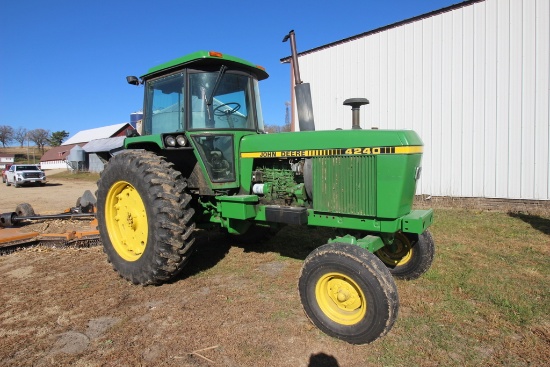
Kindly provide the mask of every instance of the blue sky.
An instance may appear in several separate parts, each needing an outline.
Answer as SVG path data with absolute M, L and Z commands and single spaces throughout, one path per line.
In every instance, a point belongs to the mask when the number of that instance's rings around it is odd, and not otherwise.
M 289 44 L 281 41 L 292 28 L 296 33 L 298 51 L 303 51 L 461 2 L 457 0 L 408 0 L 306 1 L 293 0 L 263 1 L 235 0 L 231 1 L 139 0 L 70 0 L 6 0 L 0 3 L 0 124 L 30 129 L 43 128 L 52 131 L 66 130 L 71 136 L 80 130 L 127 122 L 131 113 L 142 109 L 143 89 L 128 85 L 125 80 L 126 75 L 143 75 L 150 67 L 198 50 L 215 50 L 243 58 L 265 67 L 271 77 L 260 84 L 265 123 L 272 125 L 285 124 L 285 103 L 290 97 L 290 65 L 280 63 L 280 59 L 290 54 Z

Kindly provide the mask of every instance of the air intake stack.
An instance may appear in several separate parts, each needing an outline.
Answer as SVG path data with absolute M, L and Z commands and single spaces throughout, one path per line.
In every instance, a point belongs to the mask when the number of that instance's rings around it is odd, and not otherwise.
M 368 99 L 364 98 L 351 98 L 344 101 L 342 105 L 346 105 L 351 106 L 352 110 L 352 129 L 361 129 L 360 124 L 360 107 L 363 105 L 369 104 L 369 103 Z

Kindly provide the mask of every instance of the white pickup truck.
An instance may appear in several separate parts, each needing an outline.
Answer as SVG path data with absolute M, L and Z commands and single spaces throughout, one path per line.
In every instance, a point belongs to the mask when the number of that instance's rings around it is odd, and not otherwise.
M 13 164 L 6 173 L 6 185 L 9 186 L 12 184 L 16 187 L 23 186 L 21 185 L 39 184 L 42 186 L 46 184 L 46 174 L 35 165 L 23 165 Z

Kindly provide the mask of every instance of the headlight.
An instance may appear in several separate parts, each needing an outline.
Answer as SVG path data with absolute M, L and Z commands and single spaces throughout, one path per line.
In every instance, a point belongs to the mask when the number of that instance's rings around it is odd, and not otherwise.
M 167 146 L 174 147 L 176 144 L 176 140 L 173 136 L 169 135 L 165 137 L 165 143 Z
M 187 141 L 184 135 L 179 135 L 176 137 L 176 141 L 179 146 L 185 146 L 187 142 Z

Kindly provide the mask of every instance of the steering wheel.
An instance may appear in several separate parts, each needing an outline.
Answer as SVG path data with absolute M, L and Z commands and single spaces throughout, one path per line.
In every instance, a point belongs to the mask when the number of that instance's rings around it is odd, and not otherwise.
M 218 106 L 214 109 L 214 115 L 217 116 L 227 116 L 233 114 L 238 111 L 241 107 L 240 103 L 234 102 L 230 102 L 228 103 L 222 104 Z M 225 110 L 221 110 L 219 109 L 223 107 L 227 107 L 230 109 Z

